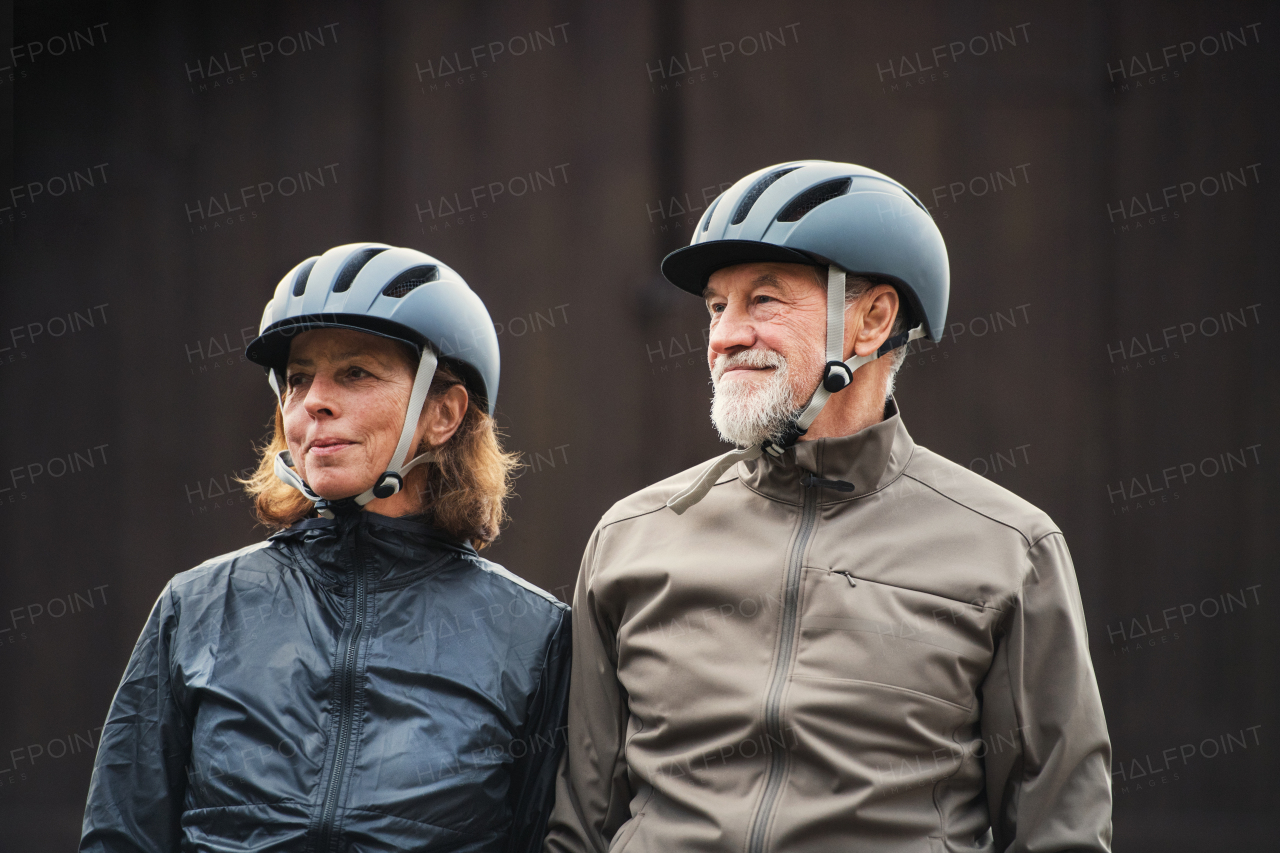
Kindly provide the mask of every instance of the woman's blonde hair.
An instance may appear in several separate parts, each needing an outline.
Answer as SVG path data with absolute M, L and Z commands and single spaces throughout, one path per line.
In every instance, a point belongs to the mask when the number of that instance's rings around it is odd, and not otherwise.
M 433 448 L 424 440 L 410 457 L 434 450 L 434 460 L 421 464 L 405 475 L 405 491 L 419 496 L 419 512 L 426 514 L 434 526 L 457 539 L 470 540 L 478 550 L 493 542 L 507 518 L 505 505 L 511 491 L 519 454 L 504 452 L 493 418 L 480 409 L 472 396 L 458 430 L 443 445 Z M 259 463 L 253 474 L 240 481 L 254 501 L 257 520 L 277 531 L 315 514 L 313 501 L 275 477 L 274 466 L 277 452 L 288 450 L 284 432 L 282 410 L 277 404 L 272 432 L 259 450 Z M 443 361 L 437 368 L 427 399 L 439 397 L 450 387 L 463 382 Z M 410 360 L 405 346 L 406 364 L 417 365 L 416 356 Z

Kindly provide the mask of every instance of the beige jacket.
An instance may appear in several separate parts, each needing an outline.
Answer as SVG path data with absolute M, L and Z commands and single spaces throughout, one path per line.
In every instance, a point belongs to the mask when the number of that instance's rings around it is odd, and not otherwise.
M 1106 851 L 1111 841 L 1110 745 L 1090 656 L 1077 581 L 1062 534 L 1044 513 L 993 483 L 913 443 L 891 402 L 885 420 L 852 436 L 801 443 L 780 461 L 762 459 L 732 468 L 701 502 L 679 517 L 663 504 L 698 475 L 701 465 L 621 500 L 603 517 L 586 549 L 574 598 L 574 645 L 567 743 L 546 850 L 647 852 L 734 851 Z M 852 492 L 802 480 L 810 475 L 853 484 Z

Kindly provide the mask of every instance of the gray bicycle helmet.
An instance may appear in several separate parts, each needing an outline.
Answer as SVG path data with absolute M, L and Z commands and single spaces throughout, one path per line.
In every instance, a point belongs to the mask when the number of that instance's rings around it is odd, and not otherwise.
M 483 411 L 491 413 L 496 402 L 500 363 L 496 329 L 483 303 L 458 273 L 438 260 L 419 251 L 376 243 L 355 243 L 336 247 L 296 265 L 279 283 L 263 314 L 259 334 L 246 348 L 246 358 L 264 367 L 274 393 L 279 401 L 291 342 L 295 335 L 316 328 L 348 328 L 408 343 L 418 356 L 419 362 L 400 438 L 388 468 L 369 490 L 350 498 L 327 500 L 314 493 L 294 468 L 288 451 L 278 454 L 275 465 L 276 476 L 314 501 L 320 515 L 332 518 L 335 511 L 356 511 L 373 499 L 391 497 L 403 488 L 403 477 L 410 469 L 430 459 L 430 453 L 405 461 L 439 359 L 444 361 L 460 375 L 469 393 Z
M 949 266 L 944 240 L 924 205 L 905 187 L 881 173 L 851 163 L 807 160 L 777 164 L 745 176 L 713 201 L 699 222 L 690 245 L 670 253 L 661 263 L 662 274 L 675 285 L 700 297 L 712 272 L 746 262 L 786 262 L 827 267 L 827 365 L 821 382 L 810 401 L 783 437 L 729 453 L 711 465 L 695 483 L 668 503 L 678 514 L 702 499 L 721 474 L 738 461 L 757 458 L 763 453 L 779 457 L 805 433 L 832 394 L 848 386 L 856 369 L 922 336 L 938 342 L 943 334 L 949 295 Z M 900 293 L 908 331 L 887 339 L 875 354 L 843 360 L 844 296 L 847 273 L 889 279 Z

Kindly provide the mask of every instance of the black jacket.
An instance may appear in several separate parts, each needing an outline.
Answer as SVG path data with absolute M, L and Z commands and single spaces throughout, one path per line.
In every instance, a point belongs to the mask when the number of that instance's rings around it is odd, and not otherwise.
M 570 644 L 568 606 L 415 519 L 363 513 L 334 520 L 309 519 L 250 547 L 214 559 L 173 578 L 160 595 L 132 655 L 102 732 L 84 819 L 81 851 L 534 851 L 541 843 L 563 739 Z

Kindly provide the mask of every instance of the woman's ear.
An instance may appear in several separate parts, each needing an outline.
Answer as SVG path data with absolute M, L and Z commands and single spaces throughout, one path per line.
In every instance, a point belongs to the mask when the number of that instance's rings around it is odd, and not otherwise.
M 469 403 L 469 395 L 464 385 L 456 384 L 449 387 L 439 394 L 429 397 L 421 415 L 421 421 L 424 429 L 422 438 L 432 447 L 439 447 L 449 440 L 460 426 L 466 414 Z

